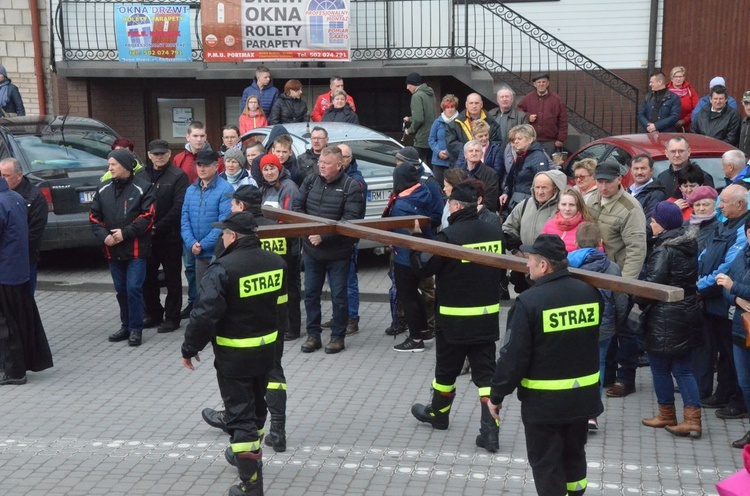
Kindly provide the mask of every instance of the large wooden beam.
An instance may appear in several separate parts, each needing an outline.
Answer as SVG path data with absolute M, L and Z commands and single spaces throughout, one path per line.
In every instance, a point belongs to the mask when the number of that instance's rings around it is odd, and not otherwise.
M 426 225 L 430 221 L 425 217 L 403 217 L 395 218 L 359 220 L 351 222 L 330 220 L 304 214 L 271 208 L 263 206 L 264 216 L 291 223 L 302 222 L 305 235 L 333 232 L 361 239 L 365 239 L 388 245 L 393 245 L 447 257 L 461 259 L 480 264 L 527 273 L 526 258 L 491 253 L 408 235 L 399 234 L 382 230 L 403 227 L 412 227 L 415 219 L 419 220 L 421 225 Z M 597 287 L 665 302 L 681 301 L 684 297 L 683 289 L 679 288 L 571 268 L 570 271 L 573 276 Z M 283 225 L 278 227 L 263 227 L 263 237 L 275 237 L 284 236 L 283 232 L 293 232 L 290 226 Z M 313 226 L 316 221 L 319 227 Z M 280 230 L 286 227 L 287 231 Z

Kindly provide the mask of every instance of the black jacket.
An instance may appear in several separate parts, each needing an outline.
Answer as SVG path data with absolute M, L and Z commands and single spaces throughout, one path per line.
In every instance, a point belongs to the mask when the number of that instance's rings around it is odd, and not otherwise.
M 657 176 L 656 180 L 663 185 L 668 199 L 670 197 L 679 199 L 682 198 L 682 194 L 678 186 L 677 175 L 679 171 L 675 171 L 671 164 L 666 169 Z M 703 170 L 704 180 L 704 185 L 714 187 L 713 176 L 701 168 Z M 694 162 L 690 161 L 694 166 L 700 168 L 700 166 Z
M 465 109 L 450 123 L 446 125 L 445 138 L 448 152 L 450 156 L 450 161 L 451 167 L 455 164 L 459 157 L 463 155 L 463 146 L 473 138 L 473 134 L 466 134 L 471 132 L 471 123 L 468 121 Z M 485 120 L 490 126 L 490 141 L 500 145 L 503 141 L 501 134 L 499 125 L 494 118 L 489 117 L 483 110 L 480 115 L 482 120 Z
M 517 387 L 520 404 L 523 423 L 560 424 L 597 417 L 603 410 L 599 392 L 599 325 L 602 313 L 603 301 L 598 289 L 572 277 L 566 268 L 540 277 L 531 288 L 519 295 L 509 313 L 507 342 L 500 351 L 492 386 L 491 399 L 494 404 L 498 404 Z
M 342 122 L 354 124 L 359 124 L 359 120 L 357 115 L 351 108 L 347 102 L 343 108 L 339 109 L 335 108 L 331 105 L 323 115 L 322 122 Z
M 320 174 L 312 174 L 307 177 L 300 188 L 299 194 L 294 198 L 292 210 L 333 220 L 351 220 L 364 218 L 365 210 L 365 200 L 360 186 L 357 181 L 349 177 L 343 169 L 335 178 L 327 183 Z M 321 243 L 317 246 L 312 246 L 307 237 L 303 237 L 303 249 L 308 255 L 317 260 L 339 260 L 349 258 L 352 252 L 353 246 L 357 239 L 337 234 L 323 234 Z
M 304 153 L 299 156 L 297 160 L 298 170 L 298 177 L 295 181 L 299 187 L 309 175 L 315 175 L 318 171 L 318 166 L 317 166 L 320 155 L 315 154 L 312 149 L 307 149 Z
M 493 342 L 499 339 L 498 317 L 499 311 L 500 269 L 431 254 L 411 251 L 410 262 L 413 270 L 421 277 L 436 276 L 435 287 L 436 331 L 444 334 L 446 342 L 460 344 L 472 344 Z M 476 207 L 468 207 L 454 213 L 448 218 L 449 226 L 436 235 L 436 240 L 468 248 L 503 254 L 505 238 L 502 229 L 478 219 Z
M 154 177 L 154 169 L 152 164 L 148 164 L 135 175 L 152 185 L 151 190 L 154 196 L 155 212 L 153 228 L 153 242 L 172 242 L 183 243 L 180 232 L 181 226 L 181 213 L 186 191 L 189 185 L 189 180 L 185 172 L 169 162 L 160 174 Z
M 741 126 L 740 137 L 738 145 L 737 145 L 739 149 L 745 153 L 746 157 L 750 157 L 750 117 L 745 117 L 741 122 Z
M 658 181 L 655 179 L 643 188 L 634 196 L 642 206 L 646 218 L 648 222 L 654 209 L 659 202 L 667 200 L 667 197 L 664 186 Z
M 128 179 L 115 181 L 111 180 L 103 184 L 95 194 L 90 213 L 90 222 L 95 236 L 102 243 L 107 259 L 123 261 L 146 258 L 150 255 L 151 239 L 151 230 L 155 213 L 154 200 L 151 185 L 147 182 L 131 175 Z M 111 247 L 104 244 L 104 239 L 115 229 L 122 229 L 123 241 Z
M 308 110 L 306 102 L 302 99 L 294 98 L 284 93 L 279 95 L 275 101 L 268 119 L 268 124 L 271 125 L 291 123 L 304 122 L 307 120 Z
M 20 117 L 26 115 L 25 109 L 23 103 L 23 101 L 17 86 L 11 83 L 11 79 L 7 79 L 8 83 L 8 100 L 6 104 L 2 109 L 2 116 L 9 116 L 6 114 L 15 114 Z
M 22 196 L 26 202 L 28 219 L 29 255 L 29 259 L 30 263 L 38 263 L 40 256 L 40 252 L 44 231 L 47 224 L 48 216 L 48 208 L 46 200 L 38 188 L 32 184 L 26 177 L 24 177 L 14 191 Z
M 283 338 L 282 307 L 286 301 L 286 264 L 278 255 L 262 249 L 257 236 L 246 236 L 235 241 L 210 265 L 200 285 L 201 292 L 193 307 L 182 347 L 182 358 L 192 358 L 212 341 L 215 357 L 214 365 L 219 373 L 229 378 L 243 378 L 264 375 L 273 368 L 276 341 Z
M 677 302 L 660 302 L 636 297 L 635 301 L 641 306 L 645 349 L 650 353 L 665 355 L 683 355 L 692 351 L 702 345 L 701 318 L 696 296 L 696 289 L 698 261 L 697 243 L 695 237 L 698 229 L 681 227 L 661 233 L 655 239 L 655 246 L 646 263 L 645 281 L 679 287 L 684 290 L 685 298 Z
M 696 134 L 704 135 L 715 138 L 735 146 L 739 144 L 740 135 L 741 119 L 738 113 L 728 105 L 723 108 L 721 112 L 716 113 L 711 111 L 711 105 L 710 103 L 702 108 L 691 124 L 691 131 Z
M 485 186 L 486 191 L 483 200 L 484 207 L 492 212 L 497 212 L 499 207 L 499 200 L 500 192 L 498 175 L 496 171 L 480 162 L 473 170 L 469 171 L 465 163 L 464 168 L 470 178 L 476 179 L 482 182 Z

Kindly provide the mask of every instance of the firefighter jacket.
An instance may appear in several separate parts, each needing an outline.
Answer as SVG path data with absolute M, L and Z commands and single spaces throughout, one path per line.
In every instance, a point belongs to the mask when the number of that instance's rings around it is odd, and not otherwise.
M 102 185 L 95 194 L 89 216 L 91 226 L 94 234 L 104 247 L 105 254 L 109 260 L 125 261 L 135 259 L 145 259 L 150 255 L 151 239 L 151 229 L 153 225 L 155 213 L 154 198 L 151 184 L 132 175 L 128 178 L 123 180 L 111 180 Z M 103 243 L 113 229 L 122 229 L 123 241 L 113 246 L 108 246 Z
M 598 338 L 603 302 L 598 289 L 572 277 L 567 269 L 560 269 L 538 279 L 532 288 L 519 295 L 508 316 L 507 342 L 501 350 L 492 384 L 491 401 L 497 405 L 517 387 L 520 402 L 523 423 L 558 424 L 597 417 L 603 410 L 599 392 L 599 359 Z
M 192 358 L 207 345 L 209 341 L 213 344 L 215 359 L 214 365 L 219 373 L 229 378 L 244 378 L 265 375 L 273 368 L 276 339 L 282 339 L 281 307 L 286 301 L 286 264 L 278 255 L 262 249 L 257 236 L 246 236 L 235 241 L 210 265 L 201 283 L 201 291 L 194 305 L 190 321 L 186 329 L 182 352 L 183 358 Z
M 500 269 L 450 258 L 412 251 L 410 259 L 412 267 L 420 277 L 436 276 L 436 330 L 443 333 L 447 343 L 465 344 L 488 343 L 499 339 L 498 317 L 499 313 L 500 277 Z M 502 254 L 505 239 L 501 228 L 478 219 L 476 207 L 468 207 L 454 213 L 448 218 L 449 226 L 436 235 L 436 240 L 460 246 Z

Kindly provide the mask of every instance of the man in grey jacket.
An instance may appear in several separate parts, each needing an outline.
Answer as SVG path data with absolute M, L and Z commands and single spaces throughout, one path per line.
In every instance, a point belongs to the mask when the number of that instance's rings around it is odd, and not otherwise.
M 421 160 L 429 166 L 431 165 L 431 161 L 432 151 L 429 145 L 428 140 L 432 123 L 437 117 L 437 104 L 433 89 L 424 83 L 420 74 L 413 72 L 408 75 L 406 79 L 406 88 L 412 94 L 410 106 L 411 112 L 411 116 L 404 117 L 404 121 L 409 126 L 404 130 L 404 134 L 414 136 L 414 147 L 418 150 Z

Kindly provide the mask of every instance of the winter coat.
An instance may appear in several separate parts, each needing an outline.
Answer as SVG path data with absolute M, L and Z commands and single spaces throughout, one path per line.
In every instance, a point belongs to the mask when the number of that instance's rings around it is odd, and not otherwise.
M 653 180 L 645 186 L 633 196 L 641 205 L 647 220 L 650 219 L 652 213 L 657 204 L 668 199 L 663 185 L 660 182 Z M 632 195 L 632 185 L 630 191 Z
M 655 178 L 656 180 L 664 186 L 666 196 L 679 199 L 682 198 L 682 194 L 678 186 L 677 175 L 679 171 L 675 171 L 673 166 L 671 164 Z M 701 168 L 704 178 L 704 185 L 714 187 L 713 176 Z M 694 162 L 688 161 L 694 166 L 700 168 L 700 166 Z
M 506 174 L 502 150 L 498 144 L 490 142 L 484 153 L 483 162 L 485 166 L 495 171 L 499 186 L 504 183 Z M 456 161 L 455 168 L 460 168 L 467 169 L 465 156 L 462 156 Z
M 311 115 L 311 120 L 315 122 L 321 122 L 324 114 L 331 104 L 332 99 L 331 96 L 331 90 L 318 96 Z M 347 94 L 346 101 L 354 112 L 356 112 L 356 106 L 351 95 Z
M 667 88 L 680 99 L 681 107 L 680 117 L 679 119 L 684 121 L 683 129 L 677 129 L 678 132 L 689 132 L 692 119 L 691 113 L 698 103 L 699 97 L 697 92 L 688 81 L 685 81 L 680 89 L 675 89 L 671 81 L 667 83 Z
M 736 110 L 732 109 L 727 105 L 719 112 L 712 112 L 710 104 L 705 106 L 698 114 L 692 123 L 692 133 L 708 136 L 725 142 L 736 147 L 739 143 L 740 135 L 741 119 Z
M 250 95 L 255 95 L 258 97 L 260 106 L 266 116 L 269 116 L 275 101 L 279 94 L 278 89 L 273 86 L 273 80 L 269 80 L 269 84 L 262 89 L 260 89 L 257 84 L 257 80 L 254 79 L 250 86 L 245 88 L 242 94 L 240 104 L 240 112 L 244 111 L 246 107 L 246 101 Z
M 198 178 L 195 162 L 197 154 L 193 152 L 188 143 L 185 143 L 185 150 L 175 156 L 172 161 L 174 165 L 181 169 L 187 174 L 189 182 L 192 184 Z M 207 141 L 204 146 L 203 150 L 211 151 L 212 149 L 209 143 Z M 220 161 L 220 166 L 217 170 L 218 174 L 224 171 L 223 167 Z
M 187 175 L 180 169 L 170 162 L 156 178 L 153 173 L 153 165 L 149 164 L 142 170 L 136 173 L 136 177 L 150 183 L 154 198 L 155 212 L 153 230 L 153 241 L 163 243 L 174 242 L 181 243 L 181 217 L 185 194 L 189 184 Z
M 152 230 L 155 215 L 154 192 L 149 182 L 131 175 L 126 179 L 111 180 L 102 185 L 94 195 L 89 217 L 93 233 L 102 244 L 105 254 L 109 260 L 126 261 L 137 259 L 146 259 L 150 254 Z M 104 242 L 114 229 L 122 229 L 123 242 L 108 247 Z
M 602 234 L 605 250 L 609 258 L 620 266 L 624 277 L 637 279 L 641 271 L 647 254 L 646 239 L 646 219 L 641 204 L 621 187 L 617 194 L 605 203 L 599 191 L 586 203 Z
M 446 136 L 445 138 L 447 128 L 453 120 L 449 118 L 447 121 L 443 113 L 434 120 L 432 125 L 428 139 L 428 143 L 432 151 L 431 166 L 450 167 L 450 157 L 447 159 L 443 159 L 438 156 L 440 151 L 447 151 Z
M 488 111 L 488 116 L 495 120 L 499 127 L 499 134 L 502 139 L 500 143 L 501 149 L 505 150 L 508 143 L 508 132 L 515 126 L 528 123 L 528 116 L 523 110 L 519 110 L 514 106 L 508 111 L 502 114 L 499 107 Z
M 558 189 L 557 193 L 544 204 L 540 204 L 532 197 L 521 202 L 513 209 L 503 225 L 503 230 L 509 238 L 508 242 L 516 249 L 521 243 L 531 245 L 542 231 L 545 225 L 557 212 L 559 197 L 560 192 L 567 186 L 567 179 L 565 174 L 557 170 L 539 172 L 548 176 Z
M 278 136 L 289 134 L 288 130 L 281 124 L 277 124 L 272 127 L 266 140 L 265 149 L 266 153 L 270 153 L 274 142 Z M 260 164 L 263 154 L 256 156 L 248 167 L 250 175 L 258 185 L 262 184 L 263 179 Z M 289 170 L 292 179 L 299 184 L 298 177 L 299 175 L 297 157 L 292 153 L 287 161 L 283 165 L 285 169 Z
M 294 197 L 298 194 L 299 190 L 296 184 L 291 178 L 291 175 L 288 170 L 284 169 L 273 186 L 264 179 L 261 186 L 262 196 L 262 204 L 267 205 L 286 210 L 291 210 Z
M 300 98 L 294 98 L 282 92 L 278 97 L 274 103 L 271 112 L 268 117 L 268 124 L 271 125 L 291 123 L 305 122 L 307 119 L 308 110 L 306 102 Z
M 728 305 L 735 305 L 735 299 L 739 297 L 750 301 L 750 246 L 746 246 L 744 250 L 735 258 L 727 274 L 732 279 L 733 283 L 731 290 L 724 288 L 723 292 Z M 732 323 L 732 332 L 734 345 L 738 346 L 743 349 L 747 349 L 746 342 L 747 333 L 744 327 L 742 316 L 743 310 L 737 307 L 734 313 Z
M 691 116 L 691 120 L 694 122 L 699 112 L 707 105 L 710 107 L 710 93 L 700 98 L 697 104 L 693 110 Z M 727 106 L 736 111 L 739 109 L 737 101 L 731 96 L 727 95 Z
M 329 183 L 319 174 L 311 174 L 304 181 L 297 196 L 293 200 L 292 210 L 333 220 L 351 220 L 364 218 L 365 210 L 365 201 L 360 185 L 342 170 Z M 303 238 L 303 246 L 304 252 L 316 260 L 329 261 L 347 259 L 351 256 L 353 245 L 358 241 L 354 238 L 335 234 L 321 234 L 322 242 L 316 246 L 312 245 L 307 237 Z
M 750 157 L 750 117 L 745 117 L 741 122 L 741 126 L 740 137 L 738 145 L 738 148 L 745 153 L 746 157 Z
M 48 216 L 48 207 L 46 199 L 38 188 L 30 182 L 28 178 L 24 176 L 14 191 L 22 196 L 27 206 L 29 255 L 29 259 L 30 263 L 38 263 L 40 256 L 40 252 L 44 231 L 47 224 Z
M 228 182 L 233 187 L 235 191 L 241 186 L 248 185 L 255 186 L 257 187 L 258 185 L 254 178 L 251 177 L 247 169 L 241 169 L 239 176 L 233 183 L 228 178 L 226 170 L 220 174 L 220 177 Z
M 511 200 L 514 193 L 519 193 L 531 196 L 532 190 L 533 180 L 537 173 L 550 170 L 549 158 L 538 141 L 534 141 L 525 152 L 517 154 L 506 181 L 506 188 L 505 192 Z
M 416 215 L 429 216 L 432 200 L 431 194 L 427 188 L 418 183 L 417 184 L 397 194 L 390 210 L 389 217 L 398 217 Z M 410 266 L 410 250 L 399 246 L 393 246 L 394 259 L 394 263 L 405 266 Z M 433 238 L 432 230 L 426 227 L 423 231 L 425 237 L 429 239 Z M 405 234 L 409 235 L 407 229 L 394 229 L 394 233 Z
M 567 109 L 564 102 L 556 93 L 549 91 L 543 96 L 539 96 L 536 90 L 526 95 L 516 107 L 525 112 L 528 116 L 533 115 L 537 116 L 536 120 L 531 124 L 535 130 L 537 135 L 537 140 L 541 142 L 558 141 L 565 142 L 568 134 L 568 122 Z
M 486 192 L 483 198 L 483 205 L 492 212 L 497 212 L 499 207 L 499 183 L 496 171 L 481 162 L 470 171 L 464 161 L 463 169 L 465 169 L 470 179 L 476 179 L 484 183 Z
M 343 108 L 338 109 L 330 106 L 323 115 L 322 122 L 341 122 L 353 124 L 359 124 L 359 120 L 357 115 L 347 103 Z
M 267 117 L 263 115 L 258 115 L 254 117 L 249 116 L 243 111 L 239 118 L 239 123 L 240 135 L 242 135 L 257 128 L 264 127 L 268 125 Z
M 709 219 L 701 221 L 698 225 L 699 230 L 696 236 L 696 241 L 698 245 L 698 253 L 700 254 L 707 246 L 710 239 L 714 234 L 716 230 L 721 224 L 715 214 L 714 216 Z M 690 225 L 690 222 L 686 222 L 684 226 Z
M 697 265 L 697 245 L 695 237 L 698 229 L 679 227 L 662 233 L 655 237 L 654 248 L 646 263 L 644 281 L 679 287 L 684 290 L 684 299 L 677 302 L 662 302 L 636 297 L 635 301 L 641 307 L 644 338 L 644 345 L 647 352 L 663 355 L 684 355 L 702 346 L 703 341 L 701 328 L 699 324 L 701 317 L 696 295 Z
M 213 258 L 217 241 L 221 234 L 221 229 L 213 227 L 213 223 L 223 221 L 231 212 L 231 197 L 235 191 L 231 185 L 217 174 L 205 188 L 201 188 L 201 180 L 199 179 L 189 186 L 186 192 L 182 210 L 181 223 L 181 235 L 185 246 L 189 251 L 196 242 L 200 243 L 202 250 L 196 257 L 201 258 Z
M 4 91 L 3 87 L 7 87 L 7 101 L 1 108 L 3 117 L 7 117 L 11 116 L 10 113 L 20 117 L 26 115 L 25 109 L 23 103 L 23 101 L 17 86 L 11 83 L 10 79 L 6 78 L 0 85 L 0 96 Z
M 580 225 L 585 221 L 579 211 L 572 219 L 564 219 L 559 211 L 551 219 L 546 222 L 540 234 L 551 234 L 559 236 L 565 244 L 565 248 L 569 253 L 576 250 L 575 240 L 577 231 Z
M 637 118 L 643 132 L 647 132 L 646 128 L 652 121 L 652 112 L 655 106 L 658 106 L 655 122 L 653 122 L 658 132 L 676 132 L 676 122 L 680 119 L 681 109 L 681 103 L 679 98 L 673 93 L 666 88 L 655 92 L 652 91 L 647 95 L 641 105 Z
M 312 149 L 308 149 L 297 158 L 297 166 L 298 172 L 295 181 L 300 187 L 305 178 L 311 175 L 318 173 L 318 166 L 317 166 L 320 155 L 314 153 Z
M 351 178 L 355 180 L 359 184 L 362 189 L 363 197 L 367 199 L 368 186 L 362 174 L 358 168 L 358 164 L 355 158 L 353 158 L 349 165 L 345 170 L 346 174 Z
M 410 108 L 411 114 L 409 124 L 407 131 L 409 135 L 414 137 L 414 147 L 423 148 L 430 148 L 428 139 L 430 133 L 431 125 L 438 115 L 437 108 L 438 107 L 433 89 L 425 84 L 420 84 L 411 96 Z
M 0 178 L 0 285 L 21 285 L 28 281 L 30 276 L 29 265 L 29 254 L 27 210 L 26 204 L 22 196 L 10 189 L 5 179 Z
M 469 141 L 474 139 L 472 131 L 472 120 L 467 116 L 466 111 L 462 111 L 450 124 L 446 126 L 446 132 L 445 136 L 447 148 L 450 158 L 450 162 L 452 166 L 456 164 L 457 160 L 464 155 L 463 147 Z M 502 142 L 499 125 L 482 110 L 478 118 L 486 121 L 490 128 L 490 141 L 498 144 Z
M 626 294 L 600 288 L 599 291 L 604 301 L 604 306 L 599 329 L 599 340 L 604 341 L 613 337 L 617 328 L 621 328 L 627 321 L 629 301 Z M 570 267 L 616 276 L 621 276 L 621 270 L 617 264 L 608 259 L 605 253 L 597 249 L 591 248 L 582 248 L 568 253 Z

